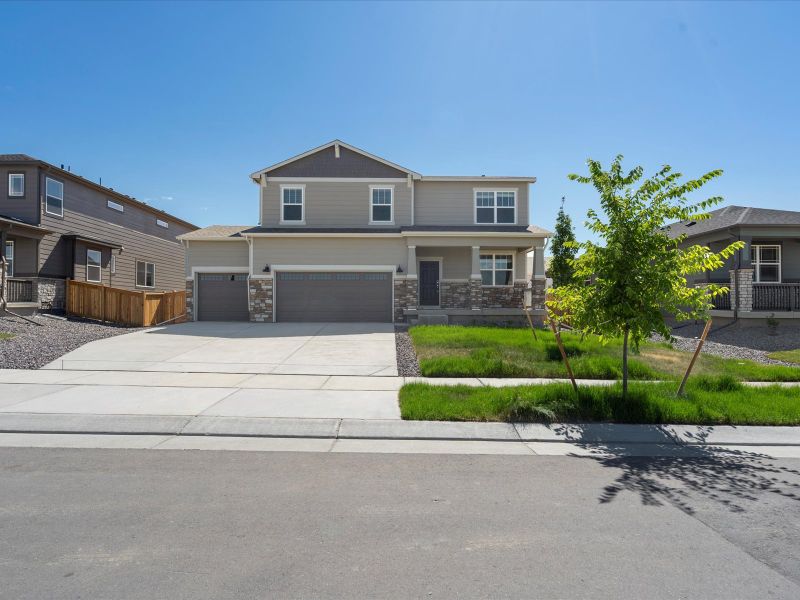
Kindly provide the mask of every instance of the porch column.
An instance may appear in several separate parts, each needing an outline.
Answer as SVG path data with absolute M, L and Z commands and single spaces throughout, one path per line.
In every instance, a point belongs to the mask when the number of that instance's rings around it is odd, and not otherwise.
M 531 308 L 534 310 L 544 310 L 546 298 L 546 277 L 544 255 L 544 244 L 540 242 L 539 245 L 534 245 L 533 264 L 531 279 Z
M 753 309 L 753 268 L 746 269 L 730 270 L 730 285 L 731 305 L 734 311 L 741 312 L 751 312 Z
M 471 272 L 469 285 L 470 297 L 470 306 L 472 310 L 481 310 L 482 300 L 482 284 L 480 268 L 480 246 L 471 246 Z
M 408 246 L 408 257 L 407 272 L 408 276 L 417 276 L 417 267 L 416 250 L 416 246 Z
M 740 251 L 740 262 L 738 265 L 739 268 L 748 269 L 752 269 L 752 262 L 753 258 L 752 251 L 752 236 L 742 236 L 741 239 L 745 244 L 745 247 Z

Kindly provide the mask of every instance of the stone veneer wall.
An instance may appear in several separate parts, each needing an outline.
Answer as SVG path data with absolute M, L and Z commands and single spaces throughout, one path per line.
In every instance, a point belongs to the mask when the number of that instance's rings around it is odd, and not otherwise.
M 469 281 L 458 281 L 440 280 L 440 304 L 441 308 L 461 309 L 471 309 L 470 285 Z
M 250 321 L 261 322 L 273 322 L 273 278 L 265 278 L 263 279 L 248 279 L 248 290 Z
M 736 276 L 736 270 L 730 270 L 730 288 L 731 308 L 735 310 L 737 298 L 737 286 L 738 288 L 738 310 L 744 312 L 749 312 L 753 310 L 753 279 L 754 273 L 753 269 L 739 269 L 738 274 L 738 282 Z
M 545 310 L 546 292 L 546 279 L 531 279 L 531 304 L 532 304 L 531 308 L 535 310 Z
M 394 289 L 394 304 L 393 308 L 394 322 L 405 322 L 405 309 L 416 309 L 418 305 L 418 280 L 414 278 L 398 278 L 393 281 Z
M 66 283 L 64 279 L 48 278 L 40 278 L 35 279 L 34 292 L 34 301 L 38 302 L 40 307 L 44 309 L 61 310 L 65 310 L 66 306 Z
M 523 283 L 515 282 L 511 287 L 482 287 L 482 297 L 481 308 L 522 308 L 524 300 L 524 293 L 527 288 L 527 282 Z
M 191 279 L 186 281 L 186 310 L 187 320 L 191 321 L 194 320 L 194 281 L 195 280 Z

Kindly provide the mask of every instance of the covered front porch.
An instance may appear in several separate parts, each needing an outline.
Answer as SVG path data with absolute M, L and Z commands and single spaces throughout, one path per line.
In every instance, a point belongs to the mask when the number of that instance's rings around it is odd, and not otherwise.
M 537 315 L 543 314 L 545 289 L 544 256 L 544 239 L 525 237 L 507 239 L 501 238 L 408 238 L 407 272 L 398 274 L 395 279 L 395 320 L 399 322 L 461 323 L 518 321 L 524 319 L 523 308 L 528 307 Z M 532 273 L 529 269 L 527 258 L 532 250 L 534 258 Z
M 38 226 L 29 224 L 10 217 L 0 216 L 0 272 L 0 295 L 4 300 L 8 308 L 17 309 L 36 308 L 40 307 L 40 280 L 38 276 L 39 266 L 39 242 L 50 231 Z

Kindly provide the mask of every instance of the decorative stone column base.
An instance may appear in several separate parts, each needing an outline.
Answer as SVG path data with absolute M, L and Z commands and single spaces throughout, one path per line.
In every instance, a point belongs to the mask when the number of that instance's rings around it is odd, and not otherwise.
M 394 287 L 394 293 L 393 312 L 394 322 L 399 323 L 405 322 L 405 310 L 414 310 L 418 308 L 418 280 L 415 278 L 396 278 L 393 283 Z
M 535 310 L 541 310 L 545 309 L 546 293 L 546 279 L 531 279 L 531 308 Z
M 469 283 L 470 307 L 473 310 L 479 310 L 482 308 L 483 300 L 481 279 L 471 278 Z
M 41 308 L 60 311 L 66 309 L 66 284 L 64 279 L 50 278 L 40 278 L 35 279 L 34 290 L 34 301 L 38 302 Z
M 194 321 L 194 279 L 186 279 L 186 317 L 188 321 Z
M 753 269 L 738 269 L 738 282 L 737 279 L 737 270 L 730 270 L 730 290 L 731 308 L 735 310 L 738 296 L 738 310 L 744 312 L 751 312 L 753 309 Z
M 250 321 L 255 322 L 273 322 L 273 278 L 264 278 L 254 279 L 250 278 L 248 282 L 249 316 Z

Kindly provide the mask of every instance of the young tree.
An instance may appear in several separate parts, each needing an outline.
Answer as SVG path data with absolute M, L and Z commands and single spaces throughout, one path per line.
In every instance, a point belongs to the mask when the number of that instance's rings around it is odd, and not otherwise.
M 654 175 L 639 183 L 645 170 L 639 165 L 624 175 L 621 156 L 617 156 L 606 172 L 598 161 L 588 160 L 589 176 L 569 175 L 569 179 L 594 186 L 599 195 L 603 218 L 594 210 L 589 211 L 586 225 L 599 239 L 601 243 L 587 242 L 577 244 L 582 252 L 575 260 L 575 282 L 554 289 L 549 306 L 562 314 L 562 318 L 577 329 L 602 338 L 623 337 L 623 397 L 628 395 L 628 351 L 654 332 L 671 337 L 663 315 L 670 314 L 681 320 L 707 318 L 713 296 L 727 292 L 727 288 L 715 285 L 692 287 L 687 286 L 687 276 L 723 267 L 724 261 L 743 245 L 737 241 L 716 254 L 703 245 L 681 247 L 685 237 L 670 238 L 664 226 L 675 221 L 706 219 L 708 208 L 722 201 L 722 197 L 713 197 L 694 204 L 689 203 L 686 196 L 722 174 L 721 170 L 711 171 L 697 179 L 680 182 L 682 175 L 665 166 Z M 589 279 L 593 282 L 588 285 L 582 283 Z
M 555 229 L 551 247 L 552 259 L 550 267 L 554 288 L 569 284 L 574 282 L 574 267 L 572 263 L 577 253 L 578 247 L 574 245 L 576 241 L 570 216 L 564 212 L 564 204 L 565 198 L 562 197 L 561 206 L 558 213 Z

